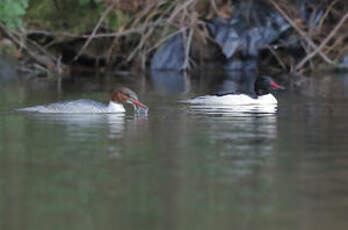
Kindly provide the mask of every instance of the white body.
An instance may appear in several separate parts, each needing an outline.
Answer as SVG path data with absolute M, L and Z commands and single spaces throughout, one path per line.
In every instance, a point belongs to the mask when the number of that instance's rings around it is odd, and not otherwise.
M 263 116 L 275 114 L 277 111 L 277 101 L 275 97 L 271 94 L 260 96 L 256 98 L 253 98 L 247 95 L 239 94 L 240 95 L 233 94 L 222 96 L 203 96 L 184 101 L 183 102 L 189 104 L 190 112 L 207 114 L 214 115 L 216 114 L 228 116 L 246 116 L 258 114 L 262 114 Z
M 237 95 L 235 94 L 227 94 L 229 95 L 219 96 L 212 95 L 206 96 L 202 96 L 187 100 L 186 100 L 182 102 L 194 104 L 215 105 L 229 105 L 233 106 L 234 105 L 267 105 L 269 104 L 274 105 L 278 104 L 276 99 L 272 94 L 268 94 L 261 96 L 256 97 L 258 98 L 253 98 L 247 95 L 241 94 Z
M 123 105 L 110 101 L 108 105 L 102 103 L 87 99 L 78 99 L 80 100 L 70 101 L 60 102 L 44 105 L 42 105 L 17 109 L 17 111 L 35 112 L 44 113 L 121 113 L 126 111 Z

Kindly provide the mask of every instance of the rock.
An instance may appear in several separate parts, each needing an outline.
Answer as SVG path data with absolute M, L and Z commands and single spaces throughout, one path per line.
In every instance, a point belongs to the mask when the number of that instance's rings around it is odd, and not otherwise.
M 225 59 L 222 63 L 224 69 L 246 69 L 257 68 L 257 60 L 260 50 L 265 49 L 267 45 L 275 41 L 285 32 L 291 27 L 284 18 L 275 10 L 267 5 L 262 3 L 255 2 L 252 4 L 243 2 L 238 5 L 236 12 L 230 19 L 225 19 L 218 16 L 207 22 L 208 28 L 212 37 L 219 46 Z M 183 69 L 185 58 L 185 51 L 183 43 L 183 38 L 182 34 L 177 34 L 162 45 L 156 52 L 151 61 L 151 70 L 170 70 L 179 71 Z M 194 49 L 190 51 L 190 58 L 192 58 L 192 53 L 196 53 Z M 236 53 L 240 54 L 236 58 Z
M 15 78 L 16 76 L 16 71 L 14 67 L 11 62 L 7 61 L 5 58 L 1 58 L 0 56 L 0 83 L 3 83 L 11 80 Z
M 185 58 L 185 52 L 182 33 L 179 33 L 171 38 L 162 45 L 159 50 L 157 50 L 151 61 L 151 69 L 154 70 L 173 70 L 178 71 L 182 70 L 184 64 Z
M 241 3 L 232 18 L 228 20 L 217 17 L 207 23 L 213 38 L 220 46 L 226 58 L 232 58 L 235 53 L 239 50 L 244 55 L 253 56 L 257 56 L 260 50 L 265 48 L 265 46 L 273 42 L 280 37 L 281 34 L 288 30 L 290 26 L 287 22 L 278 12 L 264 4 L 259 3 L 255 3 L 249 6 L 249 3 Z
M 344 65 L 347 65 L 348 67 L 348 55 L 346 55 L 341 59 L 340 63 Z

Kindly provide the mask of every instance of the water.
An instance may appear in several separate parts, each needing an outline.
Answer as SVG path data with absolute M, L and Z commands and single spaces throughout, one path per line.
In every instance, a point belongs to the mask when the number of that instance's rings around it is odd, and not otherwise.
M 56 82 L 43 79 L 10 82 L 1 86 L 0 101 L 0 229 L 166 229 L 276 229 L 314 229 L 346 229 L 348 206 L 348 143 L 346 137 L 348 130 L 347 116 L 348 108 L 348 76 L 326 73 L 305 80 L 301 87 L 287 85 L 288 90 L 277 94 L 279 105 L 275 110 L 263 111 L 241 108 L 235 111 L 198 109 L 189 107 L 177 101 L 202 91 L 202 81 L 191 81 L 185 76 L 172 88 L 167 88 L 160 82 L 139 77 L 129 80 L 113 77 L 77 78 L 73 81 L 67 80 L 58 89 Z M 112 85 L 124 84 L 138 92 L 139 99 L 150 107 L 149 116 L 134 115 L 130 106 L 125 116 L 103 115 L 67 115 L 14 113 L 14 108 L 54 102 L 65 99 L 88 98 L 105 102 L 106 92 Z

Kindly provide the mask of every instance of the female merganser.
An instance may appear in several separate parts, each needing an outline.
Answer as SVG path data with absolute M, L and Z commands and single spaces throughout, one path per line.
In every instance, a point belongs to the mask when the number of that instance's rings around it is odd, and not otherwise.
M 188 103 L 194 104 L 219 105 L 258 105 L 277 104 L 277 100 L 270 92 L 271 88 L 283 89 L 283 87 L 275 83 L 270 77 L 266 76 L 262 76 L 257 78 L 254 85 L 255 93 L 251 95 L 243 94 L 233 94 L 229 93 L 209 95 L 197 97 L 195 98 L 183 101 L 183 102 Z
M 136 112 L 140 108 L 144 111 L 148 110 L 147 106 L 139 102 L 136 93 L 129 89 L 124 87 L 120 87 L 111 91 L 110 100 L 108 105 L 95 101 L 87 99 L 82 99 L 71 101 L 66 101 L 49 104 L 23 108 L 17 109 L 17 111 L 35 112 L 44 113 L 115 113 L 126 112 L 123 104 L 128 103 L 133 105 Z

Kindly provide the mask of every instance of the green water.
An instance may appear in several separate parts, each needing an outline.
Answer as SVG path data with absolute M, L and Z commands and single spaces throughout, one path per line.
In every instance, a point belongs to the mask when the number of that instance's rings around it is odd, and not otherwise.
M 192 110 L 178 101 L 184 96 L 165 95 L 146 79 L 121 80 L 121 83 L 135 90 L 143 102 L 151 108 L 148 117 L 134 115 L 131 107 L 127 107 L 127 112 L 124 116 L 106 115 L 42 115 L 12 112 L 15 108 L 58 101 L 65 99 L 87 98 L 104 101 L 110 87 L 121 84 L 117 77 L 101 78 L 77 78 L 73 81 L 65 81 L 60 88 L 56 82 L 43 79 L 14 81 L 1 85 L 0 98 L 0 229 L 123 229 L 174 229 L 182 230 L 241 229 L 276 230 L 304 229 L 308 230 L 327 229 L 346 229 L 348 225 L 348 144 L 347 140 L 348 126 L 347 118 L 348 106 L 348 76 L 325 74 L 321 76 L 314 76 L 301 87 L 287 86 L 287 90 L 278 94 L 279 105 L 276 113 L 241 113 L 221 114 L 203 110 Z M 199 87 L 193 82 L 188 84 L 193 90 Z

